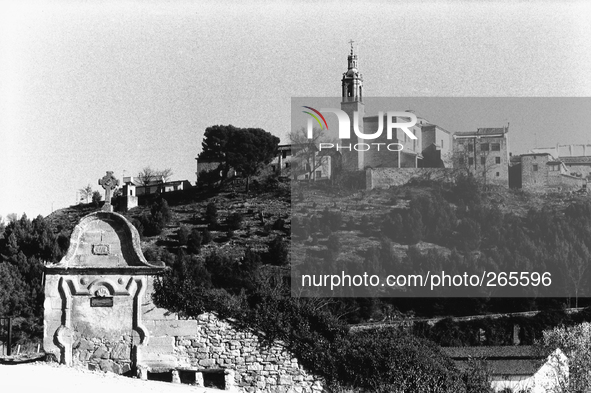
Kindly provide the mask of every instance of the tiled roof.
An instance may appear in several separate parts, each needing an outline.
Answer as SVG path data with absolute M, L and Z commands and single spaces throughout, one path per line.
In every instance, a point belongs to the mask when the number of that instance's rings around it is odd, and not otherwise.
M 468 368 L 468 359 L 481 359 L 486 360 L 487 365 L 492 375 L 533 375 L 541 366 L 551 351 L 547 350 L 543 350 L 534 346 L 477 346 L 473 347 L 441 347 L 442 352 L 454 360 L 454 363 L 462 370 Z
M 479 136 L 490 135 L 503 134 L 507 132 L 507 128 L 478 128 L 477 131 L 465 132 L 458 132 L 454 133 L 454 135 L 459 136 Z
M 562 156 L 558 158 L 563 162 L 568 165 L 569 164 L 573 165 L 574 164 L 591 164 L 591 156 L 576 156 L 572 157 L 566 156 Z
M 553 156 L 550 153 L 546 152 L 538 152 L 534 153 L 529 153 L 521 154 L 522 158 L 524 156 L 542 156 L 546 155 Z
M 550 353 L 541 351 L 540 351 L 539 347 L 526 345 L 516 345 L 514 346 L 476 346 L 454 347 L 443 347 L 441 348 L 447 356 L 454 358 L 480 357 L 493 358 L 544 358 Z

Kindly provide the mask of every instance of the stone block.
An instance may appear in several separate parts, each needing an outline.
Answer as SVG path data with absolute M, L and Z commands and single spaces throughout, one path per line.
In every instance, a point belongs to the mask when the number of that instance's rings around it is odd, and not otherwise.
M 148 345 L 143 347 L 143 353 L 164 353 L 166 354 L 173 353 L 175 340 L 174 337 L 151 337 L 148 343 Z
M 127 345 L 125 343 L 119 342 L 113 348 L 110 355 L 111 359 L 118 360 L 128 360 L 130 357 L 131 348 Z
M 247 366 L 247 370 L 252 371 L 259 371 L 263 370 L 263 366 L 257 363 L 255 363 Z
M 91 358 L 98 358 L 107 359 L 109 355 L 108 356 L 108 352 L 106 346 L 102 346 L 95 350 L 91 356 Z
M 279 375 L 278 380 L 277 379 L 279 385 L 291 385 L 292 383 L 292 379 L 291 375 L 287 375 L 281 374 L 283 375 Z
M 169 311 L 165 309 L 153 306 L 148 309 L 144 307 L 142 318 L 144 321 L 161 320 L 178 320 L 178 315 Z
M 211 359 L 203 359 L 199 361 L 199 365 L 205 367 L 210 367 L 215 365 L 216 364 L 215 360 Z

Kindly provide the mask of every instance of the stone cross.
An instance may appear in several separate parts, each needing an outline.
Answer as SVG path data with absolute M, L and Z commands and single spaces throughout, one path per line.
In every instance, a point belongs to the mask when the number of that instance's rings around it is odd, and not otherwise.
M 105 197 L 105 202 L 103 206 L 103 211 L 108 211 L 112 212 L 113 210 L 111 203 L 111 196 L 112 191 L 119 185 L 119 180 L 113 176 L 113 171 L 107 171 L 105 176 L 99 180 L 99 184 L 104 188 L 106 192 Z

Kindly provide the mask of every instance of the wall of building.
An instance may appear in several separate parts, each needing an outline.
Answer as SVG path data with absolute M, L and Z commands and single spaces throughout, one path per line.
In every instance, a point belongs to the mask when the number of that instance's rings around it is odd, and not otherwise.
M 452 181 L 454 170 L 450 168 L 375 168 L 366 170 L 366 189 L 381 188 L 388 188 L 391 186 L 398 186 L 403 185 L 413 178 L 418 178 L 448 181 Z
M 591 164 L 584 165 L 568 164 L 567 165 L 566 164 L 567 168 L 569 174 L 574 173 L 580 174 L 583 178 L 591 178 Z
M 521 172 L 522 184 L 522 188 L 534 192 L 544 192 L 553 190 L 568 191 L 581 189 L 586 180 L 579 177 L 572 176 L 566 173 L 561 165 L 550 165 L 548 164 L 553 158 L 546 154 L 528 154 L 521 157 L 522 162 L 521 164 L 522 168 Z M 561 170 L 552 170 L 557 167 Z
M 521 159 L 522 175 L 522 188 L 531 191 L 544 191 L 547 186 L 548 173 L 551 169 L 547 164 L 550 159 L 550 156 L 546 154 L 542 154 L 538 155 L 523 155 Z
M 547 184 L 549 189 L 553 189 L 563 191 L 575 191 L 581 189 L 586 182 L 586 179 L 581 178 L 560 173 L 550 172 L 549 175 Z
M 454 141 L 455 167 L 463 167 L 468 168 L 475 177 L 479 179 L 486 179 L 487 183 L 505 186 L 509 186 L 509 159 L 507 141 L 507 137 L 481 137 L 479 138 L 456 138 Z M 492 150 L 492 144 L 499 144 L 499 150 Z M 488 150 L 483 150 L 483 144 L 488 144 Z M 472 145 L 472 150 L 468 147 Z M 499 158 L 499 162 L 497 164 L 497 158 Z M 463 162 L 458 161 L 462 158 Z
M 433 144 L 439 145 L 440 149 L 441 158 L 444 162 L 445 167 L 451 167 L 451 162 L 450 157 L 452 150 L 452 138 L 450 134 L 442 129 L 436 125 L 428 125 L 422 127 L 422 150 L 424 150 Z

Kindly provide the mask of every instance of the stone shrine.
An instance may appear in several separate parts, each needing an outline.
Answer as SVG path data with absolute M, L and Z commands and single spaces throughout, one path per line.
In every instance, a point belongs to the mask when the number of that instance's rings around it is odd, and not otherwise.
M 53 353 L 63 363 L 70 365 L 75 362 L 95 364 L 99 368 L 121 373 L 131 370 L 133 365 L 132 360 L 149 342 L 149 333 L 144 325 L 145 313 L 141 306 L 145 303 L 146 289 L 154 275 L 163 271 L 162 264 L 148 263 L 141 252 L 139 233 L 121 214 L 105 211 L 86 215 L 75 228 L 71 236 L 69 249 L 66 255 L 59 263 L 46 266 L 45 275 L 44 349 L 48 353 Z
M 123 215 L 113 212 L 107 197 L 103 210 L 83 217 L 72 232 L 68 252 L 59 263 L 45 266 L 44 339 L 44 350 L 66 365 L 81 365 L 90 368 L 153 379 L 204 386 L 217 386 L 225 389 L 249 392 L 317 392 L 323 389 L 322 380 L 306 371 L 279 342 L 265 348 L 254 333 L 236 329 L 230 321 L 221 320 L 211 313 L 205 313 L 194 319 L 181 319 L 178 315 L 155 306 L 152 300 L 154 278 L 167 269 L 161 262 L 147 262 L 141 251 L 139 234 L 135 228 Z M 107 178 L 102 184 L 109 194 L 117 184 Z

